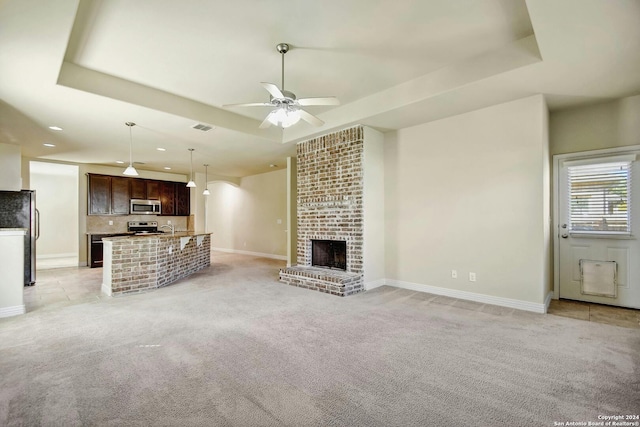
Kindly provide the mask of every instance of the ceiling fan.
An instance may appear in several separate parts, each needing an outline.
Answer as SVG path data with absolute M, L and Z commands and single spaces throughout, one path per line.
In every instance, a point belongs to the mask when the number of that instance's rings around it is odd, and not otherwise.
M 280 43 L 276 47 L 282 58 L 282 84 L 280 89 L 274 83 L 262 82 L 263 87 L 270 93 L 270 102 L 254 103 L 232 104 L 225 105 L 222 107 L 237 107 L 235 106 L 247 107 L 266 106 L 274 108 L 266 117 L 259 127 L 266 128 L 272 125 L 280 126 L 284 128 L 291 126 L 296 123 L 301 119 L 315 126 L 320 126 L 324 124 L 322 120 L 306 111 L 302 107 L 308 106 L 331 105 L 340 105 L 339 100 L 335 97 L 296 98 L 295 94 L 284 89 L 284 55 L 289 51 L 290 47 L 287 43 Z

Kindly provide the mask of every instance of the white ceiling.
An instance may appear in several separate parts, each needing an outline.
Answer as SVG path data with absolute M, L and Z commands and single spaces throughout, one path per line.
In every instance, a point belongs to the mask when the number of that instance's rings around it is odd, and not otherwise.
M 70 162 L 115 165 L 116 160 L 128 161 L 129 135 L 126 120 L 138 123 L 133 129 L 134 160 L 145 163 L 137 168 L 160 171 L 167 165 L 180 174 L 189 172 L 189 148 L 194 148 L 195 171 L 203 172 L 207 162 L 211 173 L 238 177 L 267 171 L 270 164 L 286 165 L 285 157 L 295 154 L 295 142 L 332 130 L 359 123 L 384 131 L 406 127 L 533 94 L 545 94 L 551 110 L 598 102 L 640 93 L 640 0 L 346 0 L 300 1 L 280 0 L 93 0 L 0 0 L 0 142 L 21 145 L 24 156 Z M 274 47 L 282 41 L 293 46 L 285 58 L 285 88 L 300 97 L 338 96 L 341 106 L 306 108 L 327 122 L 320 129 L 302 122 L 287 130 L 258 128 L 269 108 L 224 108 L 225 104 L 268 101 L 268 94 L 259 83 L 265 81 L 280 85 L 281 57 Z M 190 129 L 196 122 L 216 126 L 207 133 Z M 47 129 L 50 124 L 64 128 L 59 133 Z M 54 142 L 57 147 L 45 148 L 43 142 Z

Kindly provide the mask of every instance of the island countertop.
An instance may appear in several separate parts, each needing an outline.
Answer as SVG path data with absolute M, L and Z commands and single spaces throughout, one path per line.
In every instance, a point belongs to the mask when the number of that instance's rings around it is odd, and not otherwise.
M 173 234 L 169 232 L 106 237 L 102 239 L 104 246 L 103 277 L 102 292 L 108 295 L 118 295 L 143 291 L 165 286 L 189 275 L 210 265 L 211 232 L 177 232 Z
M 170 238 L 175 237 L 191 237 L 196 236 L 211 235 L 211 232 L 194 232 L 192 231 L 184 232 L 176 232 L 172 234 L 171 232 L 163 232 L 135 233 L 131 233 L 126 235 L 112 236 L 108 237 L 104 237 L 103 240 L 127 239 L 132 238 L 161 238 L 166 237 Z

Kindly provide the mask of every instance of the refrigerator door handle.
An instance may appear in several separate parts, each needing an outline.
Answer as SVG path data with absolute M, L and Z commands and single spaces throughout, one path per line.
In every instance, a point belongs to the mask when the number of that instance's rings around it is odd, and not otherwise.
M 40 236 L 40 213 L 38 209 L 36 207 L 35 211 L 36 215 L 36 230 L 35 239 L 37 240 Z

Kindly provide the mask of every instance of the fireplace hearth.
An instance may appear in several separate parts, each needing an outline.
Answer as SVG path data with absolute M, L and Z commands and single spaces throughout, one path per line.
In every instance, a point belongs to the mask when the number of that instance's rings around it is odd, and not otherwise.
M 321 267 L 346 271 L 346 262 L 347 258 L 346 254 L 347 248 L 346 241 L 332 240 L 312 240 L 312 266 L 317 267 Z

